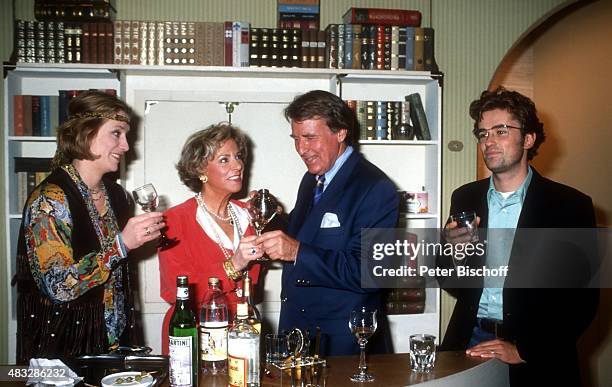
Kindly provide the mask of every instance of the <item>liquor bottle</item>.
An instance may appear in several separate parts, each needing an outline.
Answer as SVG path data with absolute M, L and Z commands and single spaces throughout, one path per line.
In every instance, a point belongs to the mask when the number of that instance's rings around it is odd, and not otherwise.
M 219 279 L 215 277 L 209 277 L 208 282 L 209 288 L 205 295 L 200 312 L 200 349 L 201 371 L 206 374 L 216 375 L 217 374 L 225 374 L 227 370 L 227 345 L 228 323 L 228 311 L 226 299 L 219 287 Z
M 189 295 L 188 280 L 187 276 L 177 276 L 177 291 L 175 307 L 169 325 L 169 371 L 170 386 L 177 387 L 198 386 L 198 334 L 195 315 L 190 307 L 189 300 Z
M 253 301 L 251 290 L 251 280 L 249 276 L 245 276 L 243 286 L 243 302 L 247 304 L 248 312 L 248 320 L 249 324 L 253 326 L 261 334 L 261 315 L 258 309 L 255 305 Z
M 260 333 L 248 321 L 248 305 L 240 302 L 237 306 L 237 318 L 233 327 L 229 330 L 228 337 L 228 385 L 231 387 L 260 387 Z

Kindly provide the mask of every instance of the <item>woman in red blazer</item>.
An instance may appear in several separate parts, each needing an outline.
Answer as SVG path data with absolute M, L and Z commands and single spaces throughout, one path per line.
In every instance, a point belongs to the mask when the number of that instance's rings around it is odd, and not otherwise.
M 178 241 L 173 247 L 159 250 L 160 288 L 161 298 L 174 305 L 176 294 L 176 275 L 187 275 L 191 286 L 193 307 L 198 309 L 207 290 L 209 277 L 220 278 L 221 288 L 230 304 L 230 317 L 240 297 L 242 274 L 246 270 L 256 284 L 261 266 L 251 262 L 263 256 L 263 251 L 254 244 L 255 237 L 244 203 L 229 198 L 242 189 L 244 166 L 247 151 L 245 135 L 238 129 L 227 123 L 221 123 L 192 134 L 185 143 L 177 167 L 181 181 L 197 195 L 166 211 L 167 236 Z M 162 333 L 162 353 L 168 354 L 168 326 L 174 307 L 173 305 L 166 313 Z

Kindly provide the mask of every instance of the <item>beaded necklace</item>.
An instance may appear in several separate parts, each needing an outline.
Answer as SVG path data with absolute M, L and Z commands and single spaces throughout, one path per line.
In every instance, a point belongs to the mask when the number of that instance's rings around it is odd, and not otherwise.
M 231 207 L 229 201 L 226 207 L 228 211 L 229 215 L 226 217 L 222 217 L 216 214 L 215 212 L 208 208 L 208 207 L 203 200 L 200 200 L 201 206 L 204 210 L 217 219 L 221 221 L 226 223 L 228 222 L 233 225 L 233 220 L 231 212 Z M 198 197 L 202 196 L 199 192 Z
M 215 238 L 215 242 L 220 248 L 226 260 L 230 260 L 233 254 L 233 250 L 228 249 L 222 244 L 221 238 L 214 224 L 212 228 Z M 227 208 L 228 208 L 230 223 L 233 227 L 236 232 L 237 230 L 238 238 L 241 238 L 242 232 L 237 216 L 229 202 L 228 204 Z M 214 215 L 214 213 L 211 213 L 207 208 L 202 197 L 202 193 L 198 193 L 195 198 L 199 206 L 207 213 Z

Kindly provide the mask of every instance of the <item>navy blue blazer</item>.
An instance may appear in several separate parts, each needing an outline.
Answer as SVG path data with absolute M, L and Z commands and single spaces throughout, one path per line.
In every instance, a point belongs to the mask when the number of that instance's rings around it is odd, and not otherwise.
M 361 230 L 368 228 L 394 228 L 397 222 L 399 201 L 395 185 L 383 172 L 355 151 L 349 157 L 325 190 L 316 206 L 311 206 L 315 184 L 315 176 L 307 172 L 301 181 L 294 210 L 290 213 L 288 234 L 301 242 L 295 264 L 291 262 L 284 263 L 282 278 L 281 305 L 279 331 L 296 328 L 308 329 L 312 335 L 318 325 L 322 329 L 321 356 L 358 354 L 358 345 L 347 324 L 351 310 L 365 306 L 379 310 L 379 326 L 368 347 L 374 352 L 388 352 L 389 334 L 382 311 L 381 290 L 361 288 Z M 325 214 L 335 214 L 339 223 L 338 227 L 320 228 Z

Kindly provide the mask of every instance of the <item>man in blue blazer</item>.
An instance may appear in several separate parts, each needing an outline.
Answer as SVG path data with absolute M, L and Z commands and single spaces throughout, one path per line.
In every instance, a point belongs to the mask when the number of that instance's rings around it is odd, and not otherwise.
M 595 227 L 594 209 L 590 197 L 572 188 L 545 178 L 528 165 L 545 137 L 542 123 L 538 119 L 534 102 L 517 92 L 499 88 L 493 91 L 486 91 L 470 105 L 470 114 L 474 121 L 474 132 L 487 167 L 492 173 L 491 178 L 469 183 L 454 191 L 451 200 L 451 213 L 474 210 L 479 216 L 479 228 L 486 233 L 498 232 L 490 229 L 506 229 L 498 235 L 508 235 L 508 230 L 514 230 L 514 238 L 505 242 L 500 238 L 488 238 L 486 264 L 509 265 L 508 275 L 500 288 L 487 286 L 481 277 L 480 282 L 453 288 L 442 282 L 443 286 L 457 301 L 440 350 L 465 350 L 468 356 L 499 359 L 509 365 L 510 386 L 551 385 L 580 386 L 576 341 L 592 321 L 597 308 L 599 290 L 586 286 L 596 269 L 589 255 L 575 254 L 571 243 L 559 243 L 555 238 L 569 233 L 557 229 L 589 229 Z M 446 225 L 452 241 L 460 240 L 463 232 L 454 221 Z M 544 228 L 557 230 L 541 233 Z M 548 235 L 539 240 L 536 235 Z
M 359 350 L 355 336 L 351 334 L 348 324 L 350 312 L 363 307 L 378 309 L 379 323 L 378 332 L 370 339 L 369 352 L 387 352 L 389 335 L 382 312 L 381 292 L 377 289 L 361 288 L 361 231 L 370 228 L 394 228 L 397 221 L 399 200 L 395 184 L 380 170 L 350 146 L 356 126 L 355 114 L 339 97 L 326 91 L 316 90 L 299 96 L 285 109 L 285 116 L 290 122 L 295 148 L 308 170 L 302 179 L 298 192 L 295 207 L 290 214 L 287 232 L 273 231 L 263 234 L 259 241 L 270 258 L 285 261 L 283 267 L 279 331 L 296 328 L 307 329 L 313 333 L 318 325 L 323 335 L 321 356 L 356 354 Z

